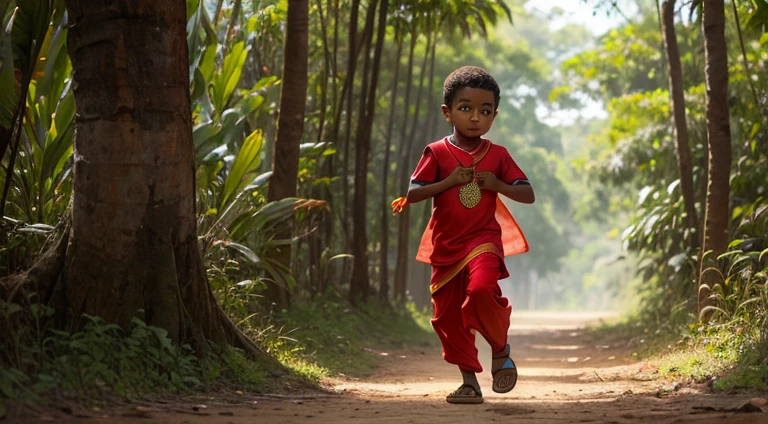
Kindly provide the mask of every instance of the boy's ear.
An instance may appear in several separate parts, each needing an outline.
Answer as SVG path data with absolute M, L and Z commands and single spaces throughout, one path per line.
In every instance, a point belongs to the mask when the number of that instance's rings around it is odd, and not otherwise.
M 451 120 L 450 113 L 450 109 L 447 105 L 443 104 L 442 106 L 441 104 L 441 110 L 443 114 L 443 115 L 448 122 L 452 122 Z

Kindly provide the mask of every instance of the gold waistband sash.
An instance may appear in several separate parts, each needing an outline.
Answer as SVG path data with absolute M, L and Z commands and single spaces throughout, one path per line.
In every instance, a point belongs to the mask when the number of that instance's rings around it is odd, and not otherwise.
M 503 258 L 503 252 L 500 252 L 498 248 L 492 243 L 486 243 L 478 246 L 468 253 L 466 257 L 457 264 L 444 276 L 439 281 L 433 282 L 430 286 L 430 292 L 433 294 L 451 280 L 473 259 L 483 253 L 491 252 L 496 254 Z

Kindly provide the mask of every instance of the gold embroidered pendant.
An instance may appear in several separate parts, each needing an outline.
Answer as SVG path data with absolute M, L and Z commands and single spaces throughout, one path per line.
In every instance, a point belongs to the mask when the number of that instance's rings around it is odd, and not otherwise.
M 473 181 L 461 187 L 459 193 L 459 198 L 462 204 L 469 209 L 473 208 L 479 204 L 481 197 L 481 191 L 479 187 L 475 181 Z

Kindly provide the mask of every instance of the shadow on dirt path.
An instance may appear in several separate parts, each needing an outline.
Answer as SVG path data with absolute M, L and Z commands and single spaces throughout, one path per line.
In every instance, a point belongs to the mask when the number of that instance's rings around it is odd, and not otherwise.
M 487 344 L 479 337 L 477 343 L 485 370 L 479 379 L 486 397 L 483 405 L 452 405 L 445 403 L 444 397 L 461 383 L 458 370 L 442 360 L 439 347 L 375 353 L 382 356 L 382 366 L 370 378 L 327 381 L 329 392 L 290 396 L 243 396 L 239 399 L 208 399 L 204 405 L 163 405 L 133 406 L 105 413 L 89 413 L 81 418 L 51 415 L 39 417 L 54 422 L 99 423 L 120 424 L 133 422 L 150 423 L 292 423 L 296 422 L 339 423 L 450 423 L 476 422 L 559 423 L 768 423 L 768 413 L 748 413 L 736 411 L 750 396 L 707 395 L 706 388 L 684 387 L 669 394 L 659 392 L 665 382 L 653 379 L 652 366 L 634 361 L 626 347 L 593 345 L 583 333 L 583 327 L 609 315 L 589 313 L 550 313 L 514 312 L 510 334 L 513 356 L 520 370 L 518 385 L 511 393 L 500 395 L 490 391 L 490 353 Z

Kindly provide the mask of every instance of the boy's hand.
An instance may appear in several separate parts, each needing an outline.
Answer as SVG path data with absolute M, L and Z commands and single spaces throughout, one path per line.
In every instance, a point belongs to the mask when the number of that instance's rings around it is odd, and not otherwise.
M 450 182 L 451 186 L 460 185 L 469 183 L 473 179 L 474 175 L 473 168 L 456 167 L 447 179 Z
M 490 172 L 477 172 L 476 177 L 477 183 L 480 188 L 498 192 L 498 187 L 499 181 L 494 173 Z

